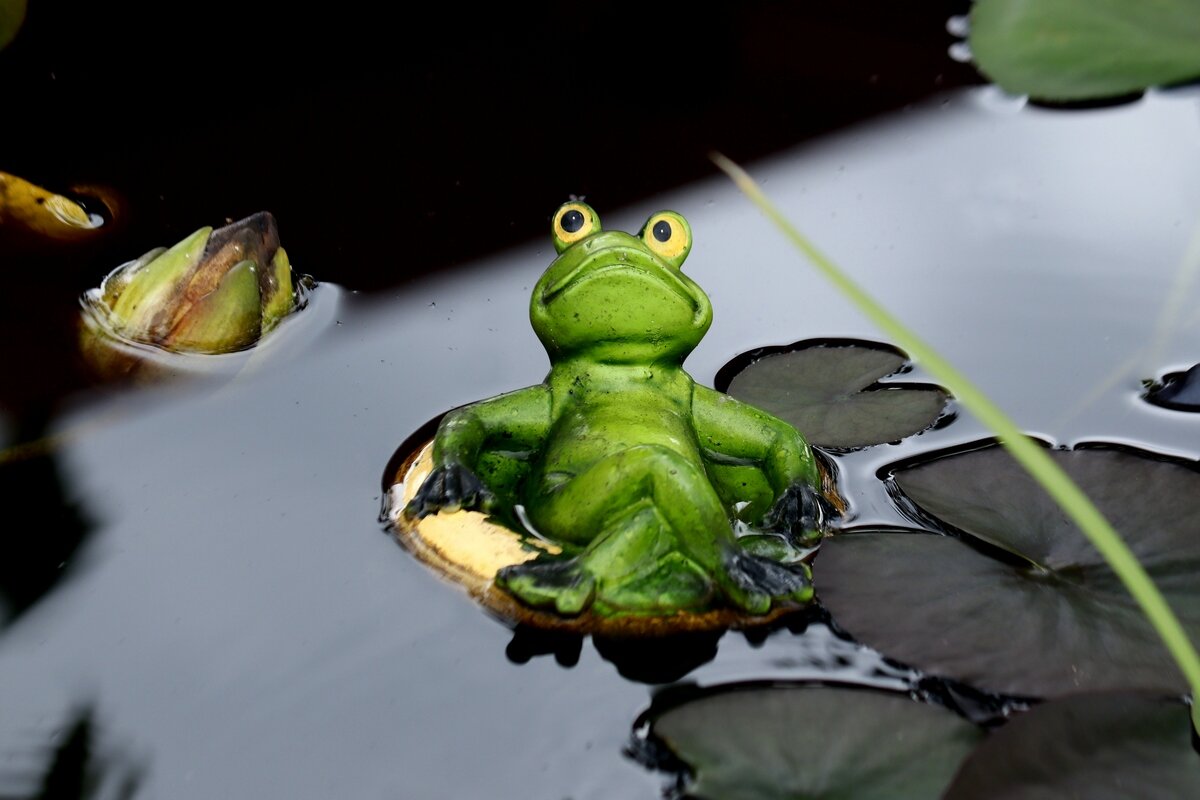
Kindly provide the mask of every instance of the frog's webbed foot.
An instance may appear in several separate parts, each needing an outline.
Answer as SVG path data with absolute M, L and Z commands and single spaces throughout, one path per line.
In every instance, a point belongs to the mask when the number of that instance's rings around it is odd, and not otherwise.
M 813 591 L 810 574 L 805 564 L 785 565 L 764 557 L 738 550 L 729 550 L 724 559 L 724 566 L 728 581 L 724 587 L 730 600 L 745 611 L 752 614 L 766 614 L 774 601 L 794 601 L 806 603 L 812 599 Z
M 405 508 L 406 515 L 420 519 L 440 511 L 475 510 L 487 510 L 494 502 L 494 496 L 470 469 L 460 463 L 453 463 L 437 467 L 430 472 Z
M 836 511 L 821 493 L 808 483 L 798 482 L 788 487 L 780 496 L 763 520 L 766 529 L 785 534 L 794 545 L 802 547 L 814 546 L 822 537 L 828 520 L 836 515 Z
M 594 577 L 582 568 L 578 557 L 565 560 L 535 561 L 504 567 L 496 575 L 495 584 L 528 605 L 537 608 L 552 608 L 559 614 L 565 616 L 576 616 L 591 606 L 596 594 L 596 582 Z

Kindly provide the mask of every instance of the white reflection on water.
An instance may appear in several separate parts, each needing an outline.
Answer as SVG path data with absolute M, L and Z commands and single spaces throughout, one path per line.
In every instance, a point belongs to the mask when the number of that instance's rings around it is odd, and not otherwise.
M 659 780 L 620 756 L 634 718 L 647 702 L 646 687 L 625 681 L 589 647 L 571 670 L 543 658 L 518 667 L 503 656 L 510 633 L 400 550 L 377 527 L 380 475 L 395 446 L 429 418 L 453 406 L 540 381 L 548 363 L 526 320 L 528 291 L 553 254 L 548 239 L 410 286 L 392 298 L 342 309 L 341 323 L 307 358 L 263 369 L 206 397 L 161 404 L 122 396 L 138 413 L 72 442 L 63 459 L 73 489 L 100 521 L 76 575 L 0 637 L 0 759 L 46 734 L 78 697 L 94 698 L 105 728 L 148 758 L 148 795 L 173 798 L 379 796 L 462 797 L 655 797 Z M 968 91 L 749 167 L 804 232 L 963 370 L 1028 429 L 1062 442 L 1112 437 L 1197 457 L 1200 437 L 1194 418 L 1139 404 L 1130 377 L 1057 427 L 1060 412 L 1147 343 L 1200 208 L 1200 119 L 1190 98 L 1155 94 L 1134 105 L 1085 112 L 997 111 Z M 697 241 L 685 269 L 711 294 L 716 313 L 713 329 L 688 364 L 705 383 L 728 358 L 753 347 L 819 337 L 878 338 L 870 325 L 825 285 L 725 179 L 716 178 L 625 210 L 598 208 L 606 226 L 634 230 L 654 208 L 671 207 L 688 216 Z M 715 660 L 695 674 L 705 682 L 819 674 L 829 662 L 845 677 L 834 638 L 777 634 L 757 648 L 727 635 Z M 863 521 L 895 519 L 885 496 L 865 477 L 881 463 L 978 437 L 983 430 L 967 417 L 948 427 L 845 459 L 853 502 Z M 1141 364 L 1139 377 L 1198 358 L 1193 345 L 1180 336 L 1165 345 L 1164 364 Z M 67 428 L 107 409 L 90 408 L 60 423 Z

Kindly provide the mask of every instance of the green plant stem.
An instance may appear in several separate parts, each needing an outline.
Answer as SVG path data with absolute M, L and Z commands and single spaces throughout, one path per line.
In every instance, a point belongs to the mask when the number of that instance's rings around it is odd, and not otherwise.
M 741 167 L 722 155 L 714 153 L 711 158 L 811 262 L 876 325 L 903 347 L 935 377 L 949 388 L 961 403 L 998 436 L 1001 444 L 1028 471 L 1086 535 L 1133 596 L 1173 657 L 1192 690 L 1192 724 L 1200 732 L 1200 658 L 1179 621 L 1152 580 L 1116 531 L 1084 493 L 1057 464 L 978 388 L 931 347 L 879 304 L 796 229 L 769 200 L 754 181 Z

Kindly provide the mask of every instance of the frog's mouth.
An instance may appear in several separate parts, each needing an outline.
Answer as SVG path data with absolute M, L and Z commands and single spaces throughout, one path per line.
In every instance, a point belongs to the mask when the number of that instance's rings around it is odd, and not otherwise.
M 542 294 L 542 305 L 547 306 L 557 297 L 567 291 L 594 279 L 624 272 L 650 277 L 687 303 L 695 315 L 700 315 L 703 310 L 702 304 L 698 301 L 687 285 L 671 270 L 640 258 L 630 258 L 627 254 L 637 256 L 641 254 L 623 247 L 615 246 L 597 250 L 562 278 L 545 288 Z M 614 264 L 593 268 L 593 264 L 602 260 L 615 260 Z

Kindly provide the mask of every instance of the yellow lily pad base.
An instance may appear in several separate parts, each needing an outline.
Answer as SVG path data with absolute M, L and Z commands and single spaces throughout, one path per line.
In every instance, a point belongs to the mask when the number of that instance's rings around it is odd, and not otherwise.
M 618 637 L 650 637 L 681 633 L 763 626 L 803 607 L 798 604 L 779 607 L 765 615 L 750 616 L 733 609 L 718 609 L 701 612 L 681 611 L 666 615 L 602 615 L 586 612 L 576 617 L 566 617 L 528 607 L 494 585 L 493 579 L 499 569 L 533 559 L 542 553 L 560 553 L 558 546 L 494 523 L 484 513 L 469 511 L 436 514 L 417 520 L 402 513 L 431 469 L 431 441 L 408 456 L 399 467 L 389 491 L 387 510 L 394 534 L 401 545 L 440 574 L 465 588 L 485 608 L 507 621 L 546 630 Z

